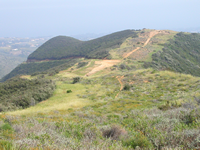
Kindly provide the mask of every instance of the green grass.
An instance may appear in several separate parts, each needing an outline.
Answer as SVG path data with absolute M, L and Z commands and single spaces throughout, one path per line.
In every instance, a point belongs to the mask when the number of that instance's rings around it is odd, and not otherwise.
M 195 149 L 199 144 L 197 140 L 199 132 L 200 118 L 199 104 L 197 104 L 194 97 L 198 99 L 200 95 L 199 84 L 200 78 L 189 75 L 182 74 L 165 71 L 158 71 L 151 69 L 141 69 L 134 71 L 112 71 L 108 74 L 81 78 L 80 83 L 72 84 L 73 78 L 59 75 L 52 76 L 51 78 L 56 80 L 56 89 L 52 97 L 45 101 L 27 109 L 4 113 L 0 115 L 0 118 L 3 130 L 10 129 L 9 134 L 3 132 L 3 139 L 6 143 L 2 141 L 2 145 L 15 149 L 19 148 L 26 149 L 36 148 L 41 149 L 50 149 L 54 148 L 59 149 L 133 149 L 139 146 L 140 148 L 147 149 L 170 148 L 182 148 Z M 123 85 L 130 84 L 130 89 L 120 91 L 120 84 L 115 76 L 121 76 L 124 75 L 122 81 Z M 118 98 L 114 97 L 120 92 Z M 71 93 L 67 93 L 67 90 L 71 90 Z
M 165 43 L 169 43 L 168 39 L 169 40 L 170 39 L 174 39 L 174 36 L 178 33 L 174 31 L 165 30 L 169 32 L 169 34 L 161 35 L 160 34 L 156 35 L 150 40 L 154 41 L 158 41 L 157 40 L 159 41 L 154 44 L 150 44 L 150 48 L 154 50 L 153 51 L 149 53 L 148 59 L 147 57 L 145 60 L 147 62 L 151 62 L 152 60 L 152 56 L 153 54 L 159 52 L 157 51 L 162 51 L 162 50 L 164 47 Z
M 57 86 L 55 91 L 52 97 L 49 99 L 40 103 L 33 107 L 27 108 L 29 109 L 19 110 L 14 112 L 10 112 L 10 114 L 17 115 L 21 114 L 20 115 L 24 114 L 24 115 L 28 114 L 39 113 L 46 113 L 51 111 L 62 110 L 66 110 L 70 108 L 80 108 L 85 106 L 91 104 L 91 101 L 87 99 L 84 99 L 77 97 L 78 94 L 83 92 L 85 90 L 83 85 L 79 84 L 66 84 L 62 82 L 57 82 Z M 72 93 L 67 93 L 67 90 L 72 90 Z

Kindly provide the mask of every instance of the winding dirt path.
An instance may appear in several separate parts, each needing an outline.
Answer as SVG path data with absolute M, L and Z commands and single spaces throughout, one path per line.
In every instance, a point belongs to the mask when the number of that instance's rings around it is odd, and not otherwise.
M 100 61 L 95 61 L 95 64 L 98 65 L 100 66 L 98 66 L 93 68 L 90 72 L 85 75 L 85 76 L 89 76 L 108 67 L 111 67 L 116 64 L 122 61 L 120 60 L 102 60 Z M 123 58 L 127 58 L 128 57 L 133 53 L 141 48 L 145 47 L 149 42 L 153 36 L 154 36 L 159 33 L 162 33 L 162 31 L 158 30 L 154 30 L 156 31 L 152 31 L 146 34 L 148 34 L 148 38 L 147 40 L 142 47 L 138 47 L 130 52 L 126 54 L 125 55 Z
M 143 48 L 144 47 L 148 44 L 152 37 L 159 33 L 161 33 L 161 31 L 159 30 L 154 30 L 156 31 L 151 31 L 149 34 L 149 36 L 147 40 L 142 47 Z M 140 49 L 141 47 L 137 47 L 137 48 L 126 54 L 123 58 L 127 58 L 128 57 L 134 52 Z
M 137 48 L 130 52 L 126 54 L 123 58 L 127 58 L 128 57 L 134 52 L 140 49 L 140 47 L 137 47 Z

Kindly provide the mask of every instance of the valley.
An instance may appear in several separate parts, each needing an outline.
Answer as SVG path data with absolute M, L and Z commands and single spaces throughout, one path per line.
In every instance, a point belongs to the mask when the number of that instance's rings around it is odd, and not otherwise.
M 0 79 L 11 71 L 18 65 L 22 63 L 24 61 L 26 61 L 27 56 L 33 52 L 35 50 L 41 45 L 49 39 L 51 37 L 35 38 L 19 38 L 15 37 L 11 38 L 6 38 L 0 37 Z

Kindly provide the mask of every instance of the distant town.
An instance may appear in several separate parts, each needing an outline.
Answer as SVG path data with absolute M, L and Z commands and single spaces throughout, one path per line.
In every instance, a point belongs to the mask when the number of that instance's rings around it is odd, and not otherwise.
M 0 37 L 0 51 L 6 54 L 17 55 L 23 55 L 27 56 L 28 55 L 35 50 L 46 41 L 51 37 L 32 38 L 25 38 L 9 37 Z

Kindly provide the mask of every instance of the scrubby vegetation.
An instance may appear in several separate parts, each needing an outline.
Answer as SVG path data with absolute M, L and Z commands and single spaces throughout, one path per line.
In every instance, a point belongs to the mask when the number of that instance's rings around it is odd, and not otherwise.
M 8 111 L 25 108 L 36 105 L 37 103 L 47 99 L 52 95 L 55 89 L 55 84 L 52 80 L 48 80 L 43 78 L 39 79 L 27 80 L 29 79 L 23 79 L 16 77 L 5 82 L 0 84 L 0 111 Z
M 11 78 L 17 75 L 33 75 L 40 74 L 40 73 L 53 75 L 57 73 L 62 70 L 66 69 L 72 66 L 80 60 L 78 59 L 68 59 L 64 60 L 59 60 L 43 62 L 28 63 L 22 64 L 17 67 L 7 75 L 1 79 L 3 80 L 1 81 L 6 81 L 6 80 Z
M 175 36 L 174 40 L 170 40 L 167 44 L 163 44 L 165 40 L 170 38 L 169 32 L 162 32 L 162 40 L 157 39 L 161 36 L 156 37 L 152 41 L 153 44 L 160 43 L 155 51 L 149 50 L 154 55 L 151 63 L 150 58 L 144 67 L 153 67 L 155 68 L 142 69 L 144 61 L 130 57 L 123 59 L 111 67 L 104 68 L 90 75 L 86 74 L 95 68 L 101 68 L 103 62 L 113 62 L 109 60 L 90 60 L 78 59 L 71 64 L 67 62 L 42 72 L 36 72 L 30 76 L 21 76 L 21 78 L 14 78 L 0 84 L 0 89 L 2 108 L 3 111 L 14 109 L 21 109 L 10 112 L 4 112 L 0 114 L 0 149 L 67 149 L 71 150 L 78 149 L 112 149 L 116 150 L 127 149 L 200 149 L 200 78 L 187 74 L 182 74 L 183 70 L 175 72 L 168 71 L 177 68 L 169 63 L 168 58 L 173 58 L 174 63 L 179 63 L 180 67 L 188 70 L 187 63 L 182 62 L 182 58 L 188 59 L 192 63 L 198 65 L 198 57 L 192 54 L 188 57 L 189 49 L 192 48 L 198 53 L 198 43 L 192 43 L 199 38 L 199 34 L 186 34 L 180 33 Z M 123 53 L 127 53 L 136 47 L 132 44 L 139 42 L 129 38 L 121 45 L 119 49 L 113 49 L 113 53 L 118 58 L 114 50 L 123 52 L 118 56 L 123 56 Z M 143 30 L 144 37 L 140 37 L 139 41 L 145 43 L 148 37 L 148 30 Z M 157 46 L 151 45 L 151 39 L 149 45 L 141 48 L 141 52 Z M 158 58 L 158 54 L 163 54 L 162 58 Z M 130 47 L 126 51 L 122 48 Z M 72 43 L 77 42 L 73 38 Z M 180 53 L 180 57 L 174 53 Z M 187 45 L 187 50 L 183 48 Z M 72 65 L 71 69 L 66 69 Z M 164 48 L 161 52 L 161 47 Z
M 40 47 L 34 52 L 30 55 L 29 56 L 27 61 L 43 60 L 48 59 L 58 59 L 74 57 L 83 57 L 88 58 L 101 59 L 105 58 L 110 59 L 111 55 L 109 54 L 109 50 L 120 46 L 126 38 L 131 37 L 137 37 L 137 32 L 132 30 L 124 30 L 126 31 L 122 31 L 111 34 L 103 37 L 88 41 L 80 41 L 69 37 L 61 36 L 55 37 L 51 39 L 44 44 Z
M 198 149 L 200 146 L 199 140 L 200 114 L 200 95 L 199 91 L 200 79 L 189 75 L 178 74 L 167 71 L 158 71 L 151 69 L 142 70 L 113 73 L 103 76 L 88 78 L 72 77 L 67 77 L 56 76 L 57 88 L 53 97 L 49 99 L 49 104 L 46 103 L 34 106 L 37 111 L 28 114 L 29 111 L 8 113 L 0 115 L 1 121 L 1 135 L 0 146 L 5 148 L 22 149 L 120 149 L 184 149 Z M 75 94 L 79 101 L 90 100 L 89 104 L 83 107 L 71 107 L 59 109 L 60 105 L 66 105 L 69 100 L 69 105 L 75 105 Z M 57 97 L 54 109 L 49 111 L 41 111 L 46 106 L 51 108 L 51 102 L 56 95 Z M 115 76 L 123 76 L 121 80 L 125 88 L 120 91 L 120 84 Z
M 156 53 L 152 55 L 152 57 L 153 61 L 151 63 L 147 62 L 144 67 L 152 67 L 156 69 L 169 70 L 177 72 L 191 74 L 196 76 L 200 76 L 200 34 L 196 33 L 189 34 L 180 32 L 181 33 L 176 34 L 174 38 L 169 40 L 169 43 L 165 44 L 164 48 Z

